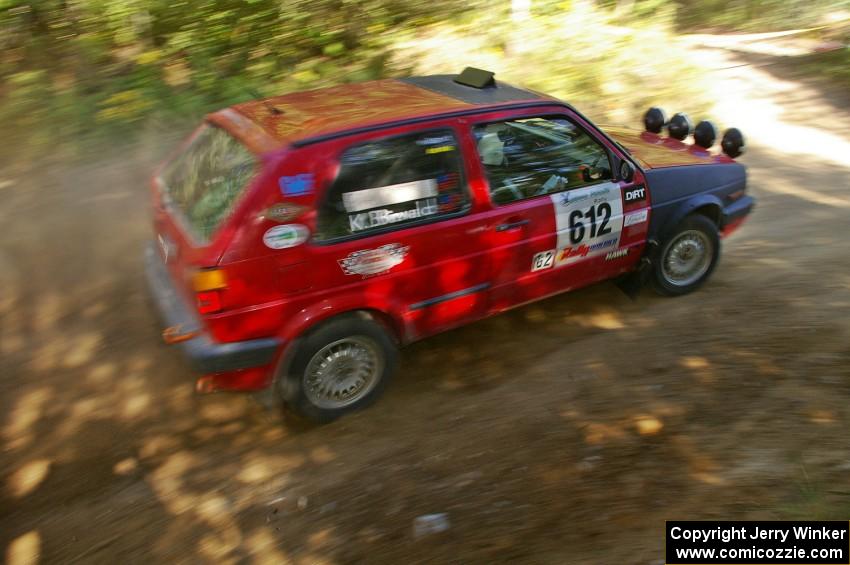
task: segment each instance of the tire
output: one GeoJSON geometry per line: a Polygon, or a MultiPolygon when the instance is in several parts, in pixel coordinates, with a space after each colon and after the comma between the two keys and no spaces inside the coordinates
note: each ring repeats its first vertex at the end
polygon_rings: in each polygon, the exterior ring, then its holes
{"type": "Polygon", "coordinates": [[[720,240],[716,224],[703,215],[695,214],[687,217],[678,224],[663,242],[653,264],[653,286],[659,294],[667,296],[677,296],[686,294],[699,288],[710,276],[716,267],[720,254],[720,240]]]}
{"type": "Polygon", "coordinates": [[[328,321],[309,333],[298,343],[291,362],[282,367],[284,374],[278,379],[279,391],[287,408],[304,418],[316,423],[328,423],[347,413],[367,407],[380,396],[395,370],[398,354],[397,347],[385,328],[365,314],[359,314],[342,316],[328,321]]]}

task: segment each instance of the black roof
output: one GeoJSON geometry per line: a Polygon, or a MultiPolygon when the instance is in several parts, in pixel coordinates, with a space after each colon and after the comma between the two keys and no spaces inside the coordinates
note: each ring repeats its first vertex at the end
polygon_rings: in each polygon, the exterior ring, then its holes
{"type": "Polygon", "coordinates": [[[472,104],[479,105],[495,104],[516,101],[525,101],[545,98],[539,94],[501,82],[495,81],[493,85],[480,88],[469,86],[456,82],[457,75],[432,75],[428,76],[411,77],[399,79],[403,82],[472,104]]]}

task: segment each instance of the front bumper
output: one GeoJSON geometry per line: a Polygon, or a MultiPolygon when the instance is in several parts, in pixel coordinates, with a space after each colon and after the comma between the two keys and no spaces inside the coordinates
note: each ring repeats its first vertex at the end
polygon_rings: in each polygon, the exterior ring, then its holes
{"type": "Polygon", "coordinates": [[[755,205],[755,200],[749,196],[744,196],[725,208],[721,219],[720,230],[720,235],[725,238],[737,230],[747,218],[752,211],[755,205]]]}
{"type": "Polygon", "coordinates": [[[237,342],[219,343],[212,341],[205,331],[199,318],[175,289],[166,267],[157,252],[155,245],[151,243],[145,248],[145,269],[149,291],[155,303],[161,319],[167,327],[180,327],[182,333],[198,333],[195,337],[179,343],[191,365],[197,371],[204,374],[222,373],[237,370],[263,366],[271,363],[283,342],[275,338],[264,338],[237,342]]]}
{"type": "Polygon", "coordinates": [[[745,195],[737,200],[733,203],[725,207],[723,211],[723,217],[721,223],[721,229],[725,228],[731,224],[738,223],[751,213],[755,205],[755,200],[752,196],[745,195]]]}

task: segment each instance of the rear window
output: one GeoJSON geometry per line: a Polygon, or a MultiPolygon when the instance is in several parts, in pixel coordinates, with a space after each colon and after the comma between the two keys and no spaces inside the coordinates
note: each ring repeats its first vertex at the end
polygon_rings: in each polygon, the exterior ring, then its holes
{"type": "Polygon", "coordinates": [[[181,212],[194,236],[206,242],[229,214],[236,200],[255,173],[257,165],[254,155],[238,141],[223,130],[206,124],[186,150],[167,166],[162,177],[165,201],[181,212]]]}
{"type": "Polygon", "coordinates": [[[326,240],[363,235],[433,220],[463,212],[468,209],[469,201],[465,186],[458,144],[451,130],[433,130],[425,132],[381,139],[351,146],[341,155],[339,172],[320,210],[316,240],[326,240]]]}

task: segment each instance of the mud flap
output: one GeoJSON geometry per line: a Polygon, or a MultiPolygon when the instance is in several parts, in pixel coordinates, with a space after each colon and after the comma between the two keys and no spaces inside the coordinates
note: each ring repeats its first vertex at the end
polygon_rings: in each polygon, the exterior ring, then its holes
{"type": "Polygon", "coordinates": [[[633,271],[615,280],[614,283],[626,296],[632,300],[636,300],[641,290],[647,283],[652,275],[653,264],[657,259],[657,255],[659,246],[657,240],[648,240],[645,252],[637,268],[633,271]]]}

